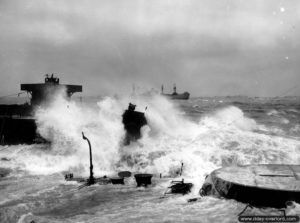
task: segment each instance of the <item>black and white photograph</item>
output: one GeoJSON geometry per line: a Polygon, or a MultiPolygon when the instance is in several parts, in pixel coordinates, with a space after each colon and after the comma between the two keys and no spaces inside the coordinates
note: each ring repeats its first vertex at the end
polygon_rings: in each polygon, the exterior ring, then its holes
{"type": "Polygon", "coordinates": [[[0,223],[202,223],[300,222],[300,1],[296,0],[0,0],[0,223]]]}

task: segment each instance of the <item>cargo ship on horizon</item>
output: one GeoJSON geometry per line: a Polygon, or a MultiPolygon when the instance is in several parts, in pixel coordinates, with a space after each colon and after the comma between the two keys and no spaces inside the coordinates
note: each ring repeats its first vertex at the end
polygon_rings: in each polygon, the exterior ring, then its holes
{"type": "Polygon", "coordinates": [[[171,99],[176,100],[188,100],[190,96],[190,93],[188,92],[181,93],[177,93],[177,89],[175,84],[174,83],[173,92],[172,94],[165,94],[164,91],[164,85],[161,86],[161,95],[164,96],[165,96],[171,99]]]}

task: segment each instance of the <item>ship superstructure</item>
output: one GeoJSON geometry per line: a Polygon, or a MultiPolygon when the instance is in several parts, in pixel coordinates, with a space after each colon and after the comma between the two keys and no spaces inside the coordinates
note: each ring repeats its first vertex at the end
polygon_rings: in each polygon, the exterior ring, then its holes
{"type": "Polygon", "coordinates": [[[82,85],[61,85],[59,82],[59,78],[53,76],[55,74],[49,75],[47,73],[45,78],[44,83],[28,84],[20,84],[21,91],[24,91],[31,95],[30,103],[20,104],[0,104],[0,144],[15,144],[26,143],[28,144],[35,143],[37,138],[35,118],[33,116],[34,108],[50,100],[56,92],[60,90],[65,91],[68,98],[70,98],[74,93],[78,92],[82,92],[82,85]]]}
{"type": "Polygon", "coordinates": [[[48,101],[53,94],[59,90],[65,90],[68,97],[71,97],[74,93],[78,92],[82,92],[82,86],[80,85],[63,85],[59,83],[59,78],[55,77],[54,77],[53,73],[50,77],[47,73],[46,75],[44,83],[30,84],[21,84],[21,90],[24,91],[28,92],[31,96],[31,105],[34,106],[41,104],[46,101],[48,101]]]}
{"type": "Polygon", "coordinates": [[[182,93],[177,93],[177,89],[175,84],[174,83],[173,89],[173,93],[171,94],[165,94],[164,91],[164,85],[162,85],[161,90],[161,95],[165,96],[171,99],[184,100],[188,100],[190,96],[190,93],[186,92],[182,93]]]}

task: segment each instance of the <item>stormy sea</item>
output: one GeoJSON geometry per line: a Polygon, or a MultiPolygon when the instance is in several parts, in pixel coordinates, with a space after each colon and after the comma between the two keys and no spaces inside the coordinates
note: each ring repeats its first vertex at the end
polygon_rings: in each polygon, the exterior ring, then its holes
{"type": "MultiPolygon", "coordinates": [[[[186,101],[172,101],[160,96],[144,97],[90,97],[68,101],[59,96],[46,108],[38,108],[35,113],[39,134],[52,143],[29,145],[0,146],[0,222],[36,223],[75,222],[238,222],[238,215],[247,205],[236,201],[209,197],[200,197],[199,191],[207,175],[217,168],[250,164],[300,164],[300,97],[262,98],[240,97],[206,97],[192,98],[186,101]],[[138,187],[133,177],[125,179],[125,185],[101,185],[97,184],[87,187],[80,187],[81,183],[65,181],[64,174],[71,173],[75,176],[89,177],[89,151],[87,142],[82,139],[82,131],[90,139],[93,151],[94,173],[96,177],[106,176],[111,177],[116,176],[119,171],[129,171],[133,173],[153,173],[152,184],[147,187],[138,187]],[[125,132],[122,123],[122,114],[130,102],[137,104],[136,111],[144,112],[149,124],[142,128],[142,139],[125,146],[123,144],[125,132]],[[194,184],[191,193],[184,195],[176,195],[162,196],[173,178],[177,178],[181,163],[184,164],[181,178],[194,184]],[[194,202],[187,202],[192,198],[200,198],[194,202]]],[[[283,215],[280,210],[272,208],[259,209],[254,207],[246,210],[245,215],[283,215]]],[[[295,203],[285,211],[287,215],[300,215],[300,204],[295,203]]]]}

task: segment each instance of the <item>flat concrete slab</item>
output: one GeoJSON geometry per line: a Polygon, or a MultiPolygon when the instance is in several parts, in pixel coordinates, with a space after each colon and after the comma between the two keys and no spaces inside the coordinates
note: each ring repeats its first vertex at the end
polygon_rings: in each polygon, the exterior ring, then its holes
{"type": "Polygon", "coordinates": [[[284,207],[287,201],[293,201],[300,202],[300,165],[289,165],[267,164],[265,165],[257,165],[235,166],[218,169],[212,172],[202,187],[202,193],[205,195],[216,194],[224,198],[233,199],[256,206],[279,207],[284,207]]]}
{"type": "Polygon", "coordinates": [[[236,184],[247,186],[263,188],[273,190],[300,191],[300,166],[296,165],[251,165],[239,167],[227,167],[219,169],[213,172],[214,176],[224,181],[236,184]]]}

